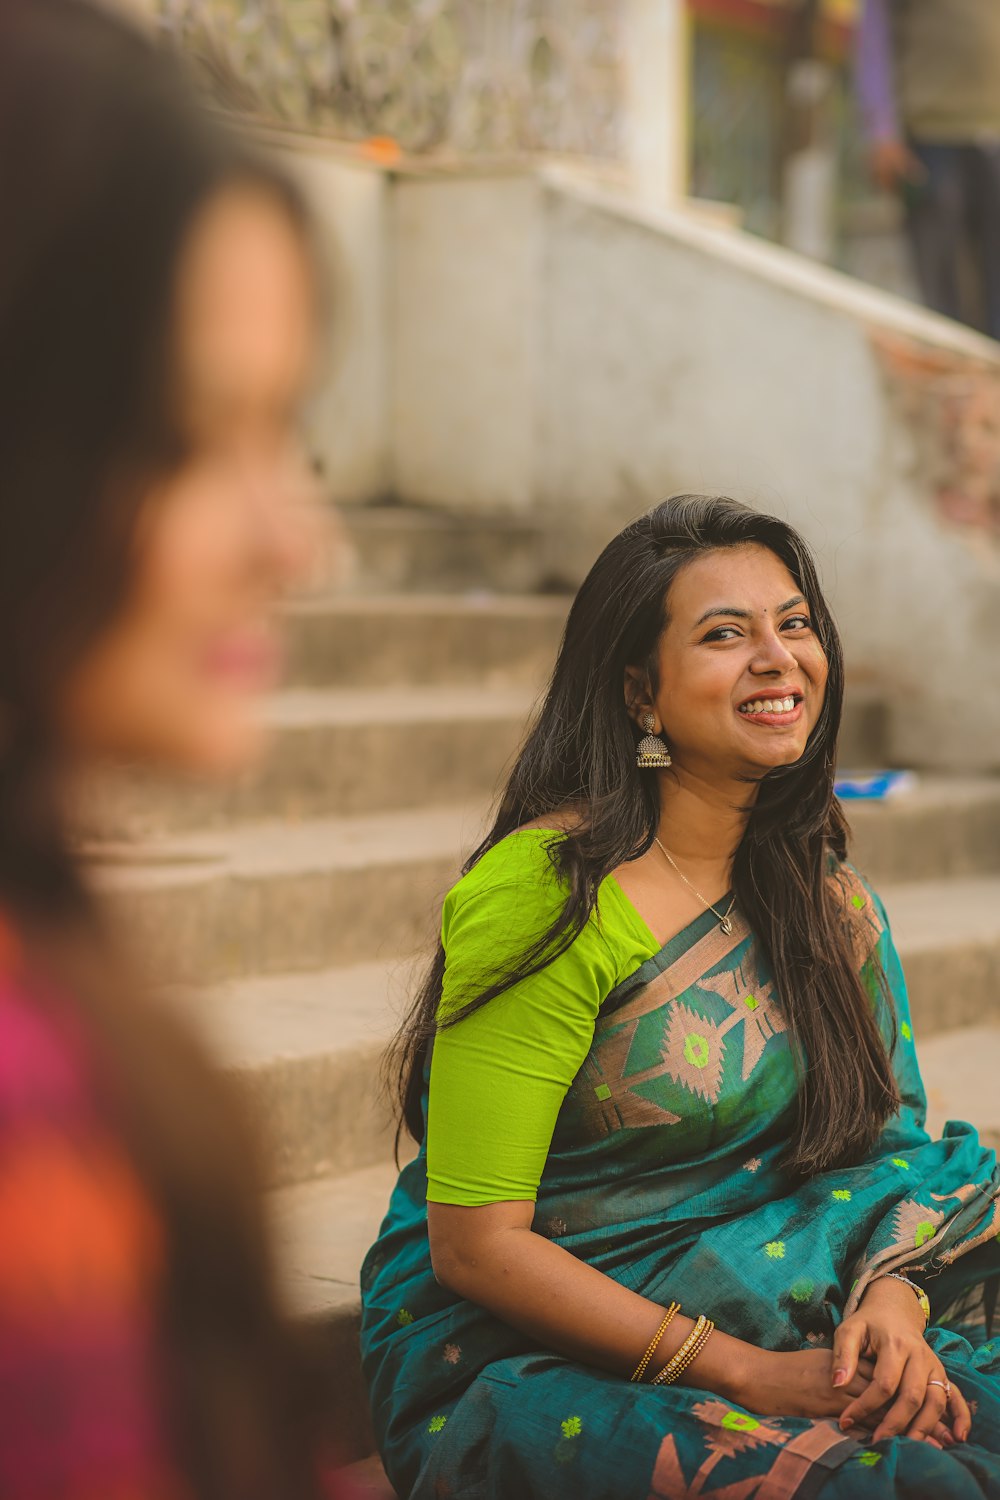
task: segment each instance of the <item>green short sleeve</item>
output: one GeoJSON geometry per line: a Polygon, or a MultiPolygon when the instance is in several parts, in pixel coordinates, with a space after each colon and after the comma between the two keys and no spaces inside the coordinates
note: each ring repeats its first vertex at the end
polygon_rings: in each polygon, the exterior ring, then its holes
{"type": "MultiPolygon", "coordinates": [[[[544,969],[436,1036],[431,1065],[427,1144],[428,1201],[460,1205],[535,1199],[562,1100],[591,1047],[598,1009],[611,991],[659,947],[614,880],[607,880],[599,893],[598,909],[571,947],[544,969]]],[[[440,1018],[461,1007],[548,929],[566,898],[546,850],[558,833],[533,828],[513,834],[492,849],[448,894],[441,927],[446,963],[440,1018]]]]}

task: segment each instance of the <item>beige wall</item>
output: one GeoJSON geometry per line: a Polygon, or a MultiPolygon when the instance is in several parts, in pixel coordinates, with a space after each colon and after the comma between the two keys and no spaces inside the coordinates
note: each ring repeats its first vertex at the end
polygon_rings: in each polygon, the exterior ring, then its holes
{"type": "Polygon", "coordinates": [[[890,331],[977,368],[999,365],[995,345],[935,317],[747,236],[711,230],[682,216],[638,217],[590,191],[558,185],[546,195],[545,375],[539,387],[545,443],[539,454],[537,498],[540,508],[561,520],[564,549],[577,538],[580,564],[636,510],[679,488],[724,491],[791,520],[815,547],[854,672],[874,677],[889,700],[891,747],[902,764],[1000,767],[1000,668],[996,663],[1000,608],[1000,541],[942,519],[930,474],[921,465],[920,439],[878,357],[871,331],[890,331]]]}
{"type": "Polygon", "coordinates": [[[540,347],[543,237],[542,188],[533,175],[522,173],[479,176],[473,179],[402,177],[394,188],[392,221],[392,319],[389,337],[393,488],[401,498],[419,503],[513,512],[532,510],[536,496],[536,439],[537,392],[543,373],[540,347]]]}
{"type": "Polygon", "coordinates": [[[291,141],[276,148],[281,159],[301,183],[317,213],[329,295],[325,345],[326,371],[307,416],[307,434],[311,449],[320,464],[326,491],[335,502],[361,503],[384,495],[391,484],[387,413],[389,394],[389,324],[390,180],[383,173],[337,147],[291,141]]]}

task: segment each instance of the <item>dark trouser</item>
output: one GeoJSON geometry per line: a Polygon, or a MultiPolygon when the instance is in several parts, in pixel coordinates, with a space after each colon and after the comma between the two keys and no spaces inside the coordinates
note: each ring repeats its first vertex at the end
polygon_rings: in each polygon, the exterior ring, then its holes
{"type": "Polygon", "coordinates": [[[926,180],[907,193],[907,220],[922,292],[928,307],[1000,337],[1000,141],[974,144],[913,143],[913,150],[926,169],[926,180]]]}

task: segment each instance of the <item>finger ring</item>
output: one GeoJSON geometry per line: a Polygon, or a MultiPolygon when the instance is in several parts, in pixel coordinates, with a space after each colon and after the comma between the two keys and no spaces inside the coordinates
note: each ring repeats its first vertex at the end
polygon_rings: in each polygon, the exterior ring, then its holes
{"type": "Polygon", "coordinates": [[[944,1381],[934,1379],[928,1380],[927,1385],[930,1386],[932,1385],[941,1387],[944,1391],[946,1400],[950,1400],[952,1389],[950,1381],[946,1378],[944,1381]]]}

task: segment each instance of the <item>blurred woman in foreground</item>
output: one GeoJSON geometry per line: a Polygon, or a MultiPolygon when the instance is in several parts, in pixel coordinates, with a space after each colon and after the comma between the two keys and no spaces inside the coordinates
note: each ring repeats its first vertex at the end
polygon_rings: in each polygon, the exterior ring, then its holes
{"type": "Polygon", "coordinates": [[[312,547],[303,470],[295,455],[294,416],[313,360],[314,282],[305,215],[286,181],[200,118],[173,63],[132,30],[78,0],[5,0],[0,12],[0,764],[0,1495],[84,1500],[304,1496],[318,1493],[313,1393],[275,1305],[257,1188],[242,1131],[221,1086],[185,1035],[141,997],[105,927],[72,844],[66,809],[79,774],[117,757],[221,774],[242,767],[258,746],[257,700],[276,678],[273,603],[312,547]]]}

